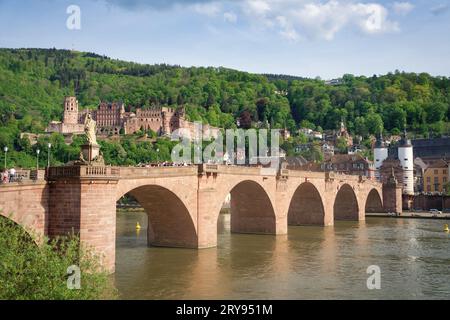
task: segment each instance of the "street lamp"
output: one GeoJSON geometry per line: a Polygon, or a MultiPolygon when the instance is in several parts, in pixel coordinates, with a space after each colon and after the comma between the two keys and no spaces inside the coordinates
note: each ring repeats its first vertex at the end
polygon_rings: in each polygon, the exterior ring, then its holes
{"type": "Polygon", "coordinates": [[[50,167],[50,153],[52,145],[51,143],[48,143],[48,160],[47,167],[50,167]]]}
{"type": "Polygon", "coordinates": [[[4,162],[4,167],[6,171],[7,157],[8,148],[6,145],[4,148],[5,155],[4,162]]]}
{"type": "Polygon", "coordinates": [[[37,156],[36,165],[36,170],[39,170],[39,159],[40,149],[37,149],[36,152],[37,156]]]}
{"type": "Polygon", "coordinates": [[[157,163],[159,163],[159,150],[160,152],[159,148],[156,149],[157,155],[157,163]]]}

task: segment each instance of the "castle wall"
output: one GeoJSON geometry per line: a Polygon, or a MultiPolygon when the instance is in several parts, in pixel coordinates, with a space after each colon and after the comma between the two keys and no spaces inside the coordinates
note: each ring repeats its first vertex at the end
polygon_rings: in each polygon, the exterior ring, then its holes
{"type": "MultiPolygon", "coordinates": [[[[194,139],[195,131],[195,123],[185,120],[185,113],[183,108],[159,107],[155,107],[148,109],[137,108],[136,113],[125,112],[123,103],[100,103],[97,110],[91,111],[87,110],[79,111],[78,106],[78,102],[75,97],[67,97],[64,102],[64,113],[63,122],[54,122],[50,123],[47,129],[48,132],[56,132],[64,134],[79,134],[84,132],[84,120],[87,114],[91,113],[92,117],[97,123],[97,133],[101,135],[119,135],[122,129],[125,134],[133,134],[141,129],[154,131],[159,135],[169,135],[176,130],[183,129],[181,135],[194,139]]],[[[208,125],[204,125],[202,131],[203,137],[217,137],[220,129],[208,125]]]]}

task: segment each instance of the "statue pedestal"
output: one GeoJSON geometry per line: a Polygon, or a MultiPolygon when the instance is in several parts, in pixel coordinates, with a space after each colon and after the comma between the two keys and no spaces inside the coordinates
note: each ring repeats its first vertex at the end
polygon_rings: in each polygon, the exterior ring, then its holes
{"type": "Polygon", "coordinates": [[[90,162],[94,160],[99,158],[100,152],[100,146],[96,144],[84,144],[86,145],[82,145],[81,147],[83,158],[86,162],[90,162]]]}

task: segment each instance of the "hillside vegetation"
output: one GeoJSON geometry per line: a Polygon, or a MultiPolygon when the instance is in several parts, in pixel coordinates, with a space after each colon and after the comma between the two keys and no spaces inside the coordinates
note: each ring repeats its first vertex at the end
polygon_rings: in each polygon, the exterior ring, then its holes
{"type": "MultiPolygon", "coordinates": [[[[31,147],[26,139],[20,139],[20,132],[43,133],[48,121],[61,119],[63,97],[69,95],[76,95],[82,108],[95,108],[100,101],[122,101],[131,109],[153,105],[184,105],[189,119],[200,121],[224,128],[233,128],[238,117],[251,118],[253,125],[267,123],[276,128],[287,128],[293,132],[300,126],[316,129],[336,129],[343,118],[352,133],[366,137],[383,129],[386,133],[399,133],[405,126],[416,134],[424,136],[447,134],[450,100],[450,77],[433,77],[424,73],[420,74],[396,72],[381,76],[363,77],[345,75],[337,85],[330,85],[321,80],[279,75],[259,75],[223,68],[188,68],[166,65],[146,65],[116,60],[95,54],[52,49],[0,49],[0,147],[8,145],[11,151],[8,163],[12,165],[31,166],[35,163],[35,148],[45,149],[45,143],[50,139],[55,145],[53,162],[60,163],[78,156],[80,140],[73,146],[65,146],[62,138],[57,135],[40,139],[39,145],[31,147]]],[[[144,149],[141,143],[126,138],[127,147],[119,141],[104,147],[114,153],[126,154],[130,148],[144,149]]],[[[123,163],[133,164],[141,161],[139,156],[131,157],[128,153],[123,163]]],[[[244,126],[251,126],[250,122],[246,121],[244,126]]]]}

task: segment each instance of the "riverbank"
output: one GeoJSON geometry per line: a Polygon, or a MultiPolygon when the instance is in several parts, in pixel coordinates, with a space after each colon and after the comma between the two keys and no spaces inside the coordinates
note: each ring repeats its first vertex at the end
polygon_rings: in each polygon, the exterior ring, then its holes
{"type": "Polygon", "coordinates": [[[424,219],[445,220],[450,220],[450,213],[434,214],[432,214],[428,212],[404,212],[400,215],[396,215],[385,213],[366,213],[366,217],[387,217],[396,218],[407,219],[405,218],[414,219],[424,219]]]}

